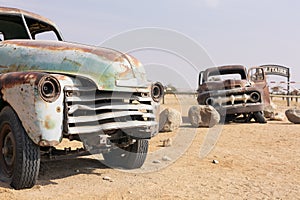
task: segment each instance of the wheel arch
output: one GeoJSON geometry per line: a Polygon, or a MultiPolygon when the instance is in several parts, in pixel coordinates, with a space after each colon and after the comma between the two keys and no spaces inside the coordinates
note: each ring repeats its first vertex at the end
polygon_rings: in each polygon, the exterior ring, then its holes
{"type": "MultiPolygon", "coordinates": [[[[40,91],[41,86],[41,82],[50,77],[51,78],[56,79],[55,77],[43,72],[11,72],[0,75],[0,86],[1,96],[0,111],[6,106],[10,106],[14,111],[20,120],[25,132],[34,143],[40,146],[54,146],[61,142],[62,136],[63,110],[63,93],[59,92],[59,96],[52,101],[48,101],[43,98],[40,91]]],[[[62,92],[62,87],[58,89],[62,92]]]]}

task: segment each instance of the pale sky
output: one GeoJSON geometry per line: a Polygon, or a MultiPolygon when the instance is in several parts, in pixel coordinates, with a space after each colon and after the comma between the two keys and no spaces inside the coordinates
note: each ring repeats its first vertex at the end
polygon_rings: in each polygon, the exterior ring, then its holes
{"type": "MultiPolygon", "coordinates": [[[[64,36],[65,40],[94,45],[98,45],[110,38],[133,29],[139,29],[145,27],[155,27],[174,31],[186,36],[201,46],[215,65],[241,64],[249,67],[264,64],[278,64],[290,67],[292,76],[291,80],[300,82],[300,34],[300,1],[294,0],[186,0],[154,0],[150,1],[130,0],[126,1],[106,0],[87,0],[83,1],[69,0],[53,0],[49,1],[31,0],[0,0],[2,6],[21,8],[44,16],[54,21],[59,27],[64,36]]],[[[147,65],[157,63],[159,67],[171,69],[173,64],[175,72],[161,72],[157,77],[164,75],[169,82],[182,78],[192,82],[189,87],[195,87],[198,77],[197,72],[211,66],[198,66],[198,68],[190,71],[183,64],[181,68],[175,65],[182,61],[171,64],[161,62],[162,58],[174,60],[169,56],[159,55],[160,59],[151,61],[156,52],[147,58],[136,52],[135,56],[147,65]]],[[[203,65],[210,65],[205,61],[203,65]]]]}

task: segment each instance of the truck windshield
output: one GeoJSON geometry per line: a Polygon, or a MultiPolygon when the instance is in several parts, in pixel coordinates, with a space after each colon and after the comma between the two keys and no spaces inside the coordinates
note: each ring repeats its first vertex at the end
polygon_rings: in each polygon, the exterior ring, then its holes
{"type": "Polygon", "coordinates": [[[232,80],[241,80],[241,75],[239,74],[223,74],[221,75],[217,75],[209,76],[208,79],[209,82],[213,81],[217,81],[232,80]]]}
{"type": "Polygon", "coordinates": [[[22,39],[43,39],[58,40],[62,40],[62,39],[59,33],[56,28],[49,24],[45,22],[32,18],[28,17],[24,17],[26,24],[24,22],[22,15],[15,15],[4,14],[0,15],[0,32],[2,33],[2,37],[1,40],[22,39]]]}

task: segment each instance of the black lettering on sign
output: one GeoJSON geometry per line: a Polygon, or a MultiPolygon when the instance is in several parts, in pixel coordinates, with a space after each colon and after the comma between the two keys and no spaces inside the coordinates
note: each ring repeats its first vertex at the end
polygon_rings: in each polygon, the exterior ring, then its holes
{"type": "Polygon", "coordinates": [[[283,66],[275,65],[265,65],[260,67],[263,67],[265,69],[265,73],[268,75],[278,75],[286,77],[289,77],[289,68],[283,66]]]}

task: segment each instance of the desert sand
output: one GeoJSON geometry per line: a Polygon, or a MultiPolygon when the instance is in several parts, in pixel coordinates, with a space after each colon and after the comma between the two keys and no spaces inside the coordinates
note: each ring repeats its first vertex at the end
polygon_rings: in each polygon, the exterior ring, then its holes
{"type": "MultiPolygon", "coordinates": [[[[283,121],[270,121],[266,124],[251,123],[247,124],[232,123],[210,129],[206,128],[192,128],[189,123],[185,120],[180,129],[170,133],[161,133],[151,140],[149,152],[145,165],[141,169],[129,172],[109,168],[101,163],[101,156],[89,156],[60,160],[42,161],[40,173],[36,186],[32,188],[18,191],[13,189],[7,184],[0,182],[0,199],[7,200],[16,199],[21,200],[44,199],[300,199],[300,125],[292,124],[286,119],[283,121]],[[172,145],[168,147],[162,147],[162,141],[172,138],[172,145]],[[218,163],[213,163],[214,159],[218,163]]],[[[184,119],[186,119],[188,108],[197,103],[193,96],[175,97],[169,94],[162,108],[171,107],[181,111],[184,119]]],[[[288,108],[285,101],[274,99],[278,112],[283,112],[288,108]]],[[[300,103],[292,102],[290,107],[299,107],[300,103]]],[[[69,143],[74,148],[79,143],[69,143]]]]}

